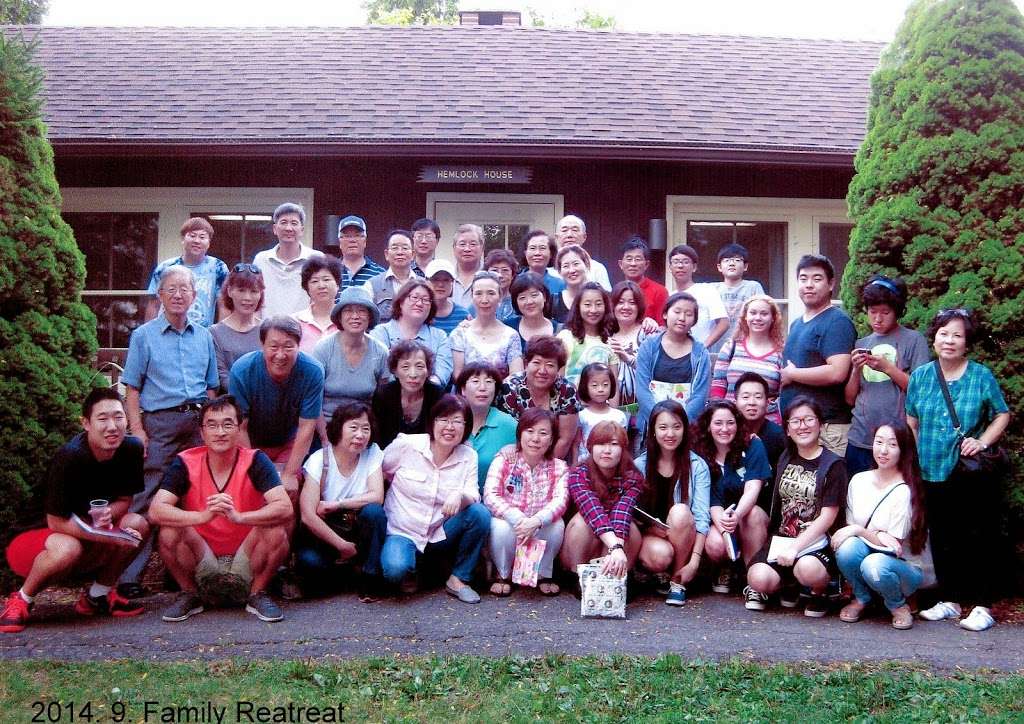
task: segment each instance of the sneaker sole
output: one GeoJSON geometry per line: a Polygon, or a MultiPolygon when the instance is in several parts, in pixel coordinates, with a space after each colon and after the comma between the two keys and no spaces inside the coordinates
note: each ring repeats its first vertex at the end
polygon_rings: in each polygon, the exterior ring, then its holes
{"type": "Polygon", "coordinates": [[[201,613],[205,610],[203,606],[198,606],[188,611],[184,614],[180,616],[170,616],[165,614],[161,617],[164,622],[178,622],[186,620],[192,616],[201,613]]]}
{"type": "Polygon", "coordinates": [[[687,600],[672,600],[665,600],[665,604],[667,605],[679,607],[684,606],[687,600]]]}
{"type": "Polygon", "coordinates": [[[275,617],[273,616],[267,616],[258,611],[255,607],[247,604],[245,608],[245,611],[255,616],[262,621],[267,622],[277,622],[283,620],[283,614],[275,617]]]}
{"type": "Polygon", "coordinates": [[[27,627],[24,625],[4,625],[0,627],[0,633],[18,633],[24,630],[27,627]]]}
{"type": "Polygon", "coordinates": [[[805,609],[803,614],[807,617],[816,618],[822,618],[826,616],[827,611],[814,611],[805,609]]]}
{"type": "Polygon", "coordinates": [[[711,588],[713,592],[721,594],[726,594],[730,593],[731,587],[717,584],[713,584],[711,588]]]}
{"type": "Polygon", "coordinates": [[[766,605],[762,603],[756,602],[749,602],[749,601],[744,604],[746,610],[760,611],[764,611],[766,609],[766,605]]]}
{"type": "Polygon", "coordinates": [[[134,617],[143,614],[146,610],[143,608],[124,611],[115,611],[110,614],[112,617],[119,618],[134,617]]]}
{"type": "Polygon", "coordinates": [[[797,608],[799,604],[799,600],[782,600],[781,598],[779,602],[781,607],[789,609],[797,608]]]}

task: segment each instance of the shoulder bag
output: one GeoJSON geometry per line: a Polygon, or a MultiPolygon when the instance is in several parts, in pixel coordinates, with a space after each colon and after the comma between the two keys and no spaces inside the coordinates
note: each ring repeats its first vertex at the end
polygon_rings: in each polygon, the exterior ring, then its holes
{"type": "MultiPolygon", "coordinates": [[[[972,476],[981,474],[987,476],[1003,476],[1009,469],[1009,457],[1004,448],[998,444],[994,444],[982,450],[973,456],[959,455],[958,461],[953,471],[953,476],[972,476]]],[[[963,431],[951,397],[949,389],[938,362],[934,361],[934,369],[949,412],[952,424],[957,437],[957,449],[966,437],[963,431]]]]}

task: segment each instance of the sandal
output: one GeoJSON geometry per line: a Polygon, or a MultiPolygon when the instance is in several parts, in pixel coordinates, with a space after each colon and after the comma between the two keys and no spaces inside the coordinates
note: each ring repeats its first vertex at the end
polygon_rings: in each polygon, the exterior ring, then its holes
{"type": "Polygon", "coordinates": [[[500,579],[493,582],[490,588],[490,593],[497,597],[507,597],[511,595],[512,589],[511,583],[507,580],[500,579]]]}
{"type": "Polygon", "coordinates": [[[560,587],[552,578],[545,578],[538,581],[538,590],[542,595],[551,597],[558,596],[561,591],[560,587]]]}
{"type": "Polygon", "coordinates": [[[902,630],[906,630],[912,628],[913,624],[913,615],[909,606],[905,605],[892,611],[892,625],[895,629],[902,630]]]}
{"type": "Polygon", "coordinates": [[[860,620],[867,605],[854,599],[840,610],[839,617],[841,621],[849,623],[854,623],[860,620]]]}

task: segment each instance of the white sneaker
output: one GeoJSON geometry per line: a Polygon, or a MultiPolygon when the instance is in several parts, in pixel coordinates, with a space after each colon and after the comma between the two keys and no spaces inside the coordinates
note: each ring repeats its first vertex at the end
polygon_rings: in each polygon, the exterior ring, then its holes
{"type": "Polygon", "coordinates": [[[920,618],[931,621],[940,621],[955,618],[959,618],[962,614],[962,610],[958,604],[950,602],[940,601],[930,608],[919,613],[920,618]]]}
{"type": "Polygon", "coordinates": [[[959,622],[960,627],[968,630],[977,632],[984,631],[995,625],[995,621],[986,607],[979,606],[975,606],[967,617],[963,619],[959,622]]]}

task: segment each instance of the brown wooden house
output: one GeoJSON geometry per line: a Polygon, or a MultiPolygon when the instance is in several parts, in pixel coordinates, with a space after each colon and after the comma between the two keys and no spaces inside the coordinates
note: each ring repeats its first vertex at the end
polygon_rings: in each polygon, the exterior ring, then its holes
{"type": "MultiPolygon", "coordinates": [[[[865,126],[870,77],[883,47],[879,43],[635,33],[494,26],[461,27],[239,28],[40,28],[38,59],[45,71],[45,111],[64,199],[64,213],[88,259],[87,300],[99,316],[101,347],[123,348],[140,315],[147,278],[156,261],[180,254],[178,227],[189,215],[206,214],[217,228],[211,252],[230,264],[272,244],[269,213],[280,201],[298,201],[307,208],[306,240],[321,249],[333,239],[332,216],[359,213],[369,223],[369,255],[380,260],[385,231],[427,215],[438,220],[445,234],[438,251],[450,255],[452,232],[462,222],[482,224],[490,246],[515,246],[526,228],[550,228],[565,213],[576,213],[587,222],[590,249],[618,277],[617,249],[630,234],[647,235],[650,219],[666,219],[669,245],[686,241],[702,253],[701,274],[714,279],[716,249],[737,239],[753,254],[750,273],[792,311],[799,303],[792,286],[797,257],[819,250],[844,265],[849,228],[844,199],[865,126]]],[[[656,259],[657,274],[664,274],[664,256],[656,259]]]]}

